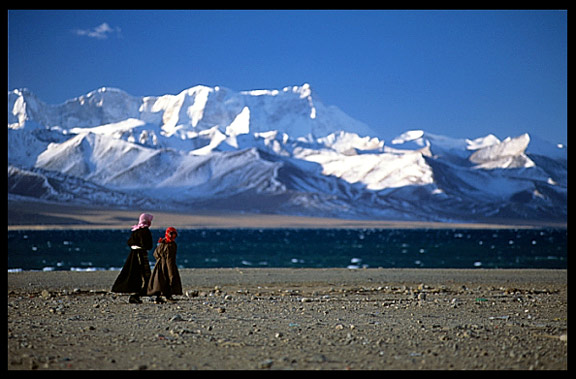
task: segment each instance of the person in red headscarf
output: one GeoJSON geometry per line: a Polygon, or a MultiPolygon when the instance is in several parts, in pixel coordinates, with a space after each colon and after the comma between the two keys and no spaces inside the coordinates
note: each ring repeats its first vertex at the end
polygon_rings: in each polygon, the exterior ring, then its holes
{"type": "Polygon", "coordinates": [[[156,302],[161,303],[165,301],[160,296],[164,296],[169,300],[173,301],[172,295],[182,295],[182,286],[180,277],[176,263],[177,246],[175,240],[178,234],[175,228],[170,227],[166,229],[165,236],[159,239],[158,244],[153,254],[156,259],[156,263],[148,284],[147,294],[150,296],[156,295],[156,302]]]}

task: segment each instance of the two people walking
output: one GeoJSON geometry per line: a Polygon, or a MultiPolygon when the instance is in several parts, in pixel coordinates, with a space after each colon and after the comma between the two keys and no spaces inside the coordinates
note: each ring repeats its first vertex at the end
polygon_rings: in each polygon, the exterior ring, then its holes
{"type": "Polygon", "coordinates": [[[140,296],[156,296],[156,303],[164,302],[161,296],[165,297],[169,300],[173,300],[171,295],[182,295],[182,285],[176,262],[177,246],[175,240],[177,233],[176,229],[172,227],[167,228],[164,237],[160,238],[153,254],[157,261],[151,273],[148,257],[148,251],[153,248],[152,236],[150,229],[153,218],[151,214],[144,213],[140,215],[138,224],[133,226],[127,243],[130,248],[130,252],[121,271],[112,287],[112,292],[121,293],[131,293],[129,303],[142,303],[140,296]]]}

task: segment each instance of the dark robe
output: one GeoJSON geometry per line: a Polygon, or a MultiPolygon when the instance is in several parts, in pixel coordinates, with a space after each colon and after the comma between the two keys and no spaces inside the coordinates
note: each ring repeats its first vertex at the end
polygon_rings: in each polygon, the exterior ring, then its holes
{"type": "Polygon", "coordinates": [[[153,246],[151,233],[149,228],[140,228],[132,232],[127,242],[128,247],[137,246],[141,248],[135,249],[131,248],[125,263],[121,271],[112,287],[112,292],[123,293],[133,293],[145,295],[150,275],[150,268],[147,253],[153,246]]]}
{"type": "Polygon", "coordinates": [[[154,252],[154,257],[157,259],[148,286],[148,295],[161,295],[169,297],[173,295],[182,295],[182,286],[180,277],[176,263],[176,258],[177,246],[175,242],[159,242],[154,252]]]}

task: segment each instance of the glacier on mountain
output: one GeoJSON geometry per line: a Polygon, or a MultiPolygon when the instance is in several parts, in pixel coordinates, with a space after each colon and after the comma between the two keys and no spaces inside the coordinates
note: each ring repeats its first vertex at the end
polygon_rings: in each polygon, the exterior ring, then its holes
{"type": "Polygon", "coordinates": [[[553,145],[529,134],[499,139],[493,135],[472,139],[457,139],[417,130],[407,131],[387,142],[368,126],[348,116],[338,108],[324,105],[315,95],[309,84],[274,90],[233,91],[222,87],[195,86],[175,95],[136,97],[114,88],[102,88],[58,105],[47,105],[25,88],[8,92],[8,156],[9,198],[29,197],[46,200],[120,207],[146,206],[155,208],[185,210],[209,209],[356,218],[445,221],[543,220],[565,222],[567,215],[567,166],[566,147],[553,145]]]}

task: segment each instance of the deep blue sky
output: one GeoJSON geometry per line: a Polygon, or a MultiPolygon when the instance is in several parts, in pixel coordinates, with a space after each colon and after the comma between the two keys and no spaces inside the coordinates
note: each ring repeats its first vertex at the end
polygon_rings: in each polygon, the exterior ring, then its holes
{"type": "Polygon", "coordinates": [[[389,140],[407,130],[417,129],[458,138],[475,138],[492,133],[501,138],[529,132],[555,143],[567,143],[567,11],[374,11],[204,11],[8,11],[8,90],[25,87],[50,104],[58,104],[103,86],[116,87],[136,96],[175,94],[198,84],[227,87],[233,90],[274,89],[309,83],[319,99],[327,105],[335,105],[351,116],[379,131],[380,137],[389,140]]]}

